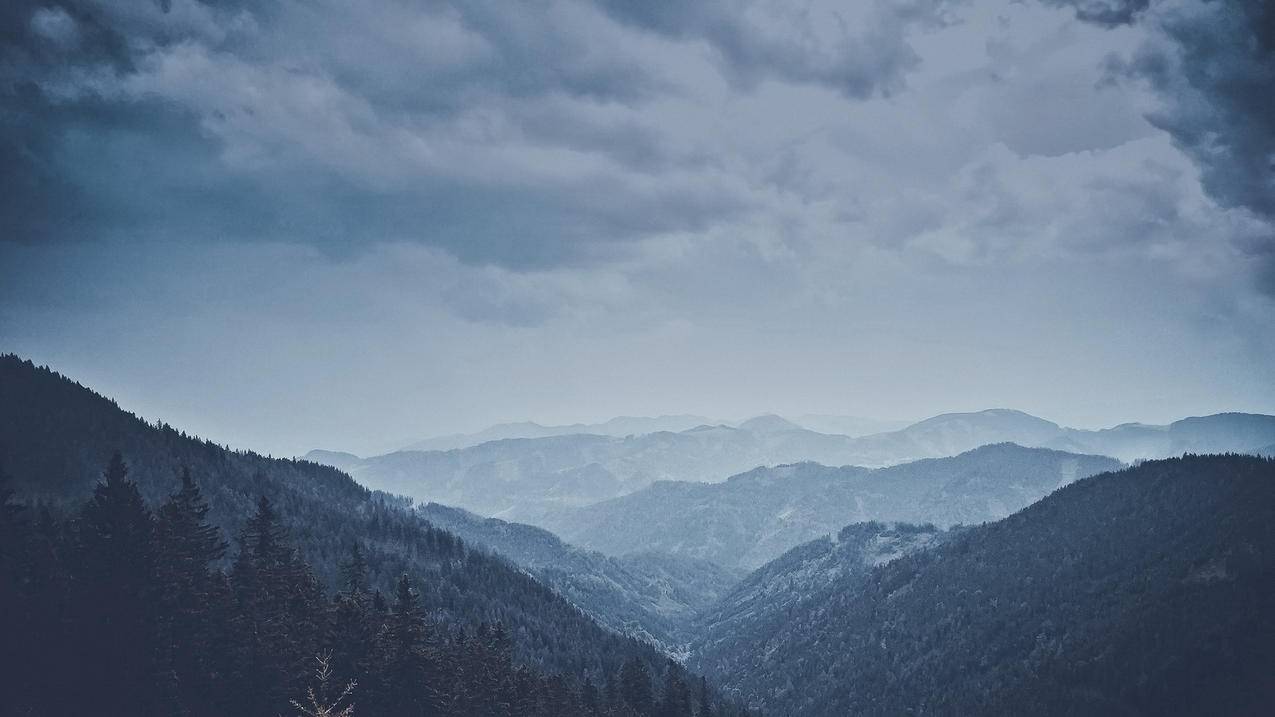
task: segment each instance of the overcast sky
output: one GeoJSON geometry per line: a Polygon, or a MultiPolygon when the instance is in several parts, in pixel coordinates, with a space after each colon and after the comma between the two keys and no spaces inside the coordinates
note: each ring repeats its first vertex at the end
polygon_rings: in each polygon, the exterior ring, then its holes
{"type": "Polygon", "coordinates": [[[690,412],[732,418],[768,411],[909,418],[1006,405],[1081,427],[1237,410],[1275,413],[1275,18],[1260,0],[1081,0],[834,2],[259,1],[9,0],[0,15],[0,348],[51,365],[142,414],[235,446],[291,455],[317,446],[371,453],[421,437],[511,420],[588,421],[616,415],[690,412]]]}

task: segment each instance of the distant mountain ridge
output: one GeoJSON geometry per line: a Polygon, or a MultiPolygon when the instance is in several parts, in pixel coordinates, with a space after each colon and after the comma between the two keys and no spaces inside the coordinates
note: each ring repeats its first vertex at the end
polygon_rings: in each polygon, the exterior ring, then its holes
{"type": "MultiPolygon", "coordinates": [[[[560,508],[586,505],[632,493],[660,480],[711,482],[757,467],[809,461],[831,466],[883,467],[926,458],[951,456],[988,444],[1008,442],[1030,447],[1051,448],[1079,454],[1108,455],[1126,462],[1167,457],[1184,453],[1255,452],[1275,443],[1275,416],[1231,413],[1189,418],[1161,426],[1130,424],[1099,430],[1072,429],[1010,408],[939,415],[894,431],[856,437],[815,432],[774,414],[755,417],[736,426],[703,424],[684,430],[623,435],[572,434],[527,438],[508,438],[445,451],[404,451],[362,459],[344,453],[312,452],[306,458],[342,468],[366,485],[425,501],[453,505],[487,516],[509,517],[535,524],[535,515],[560,508]]],[[[699,417],[677,417],[689,422],[699,417]]]]}
{"type": "Polygon", "coordinates": [[[699,427],[720,425],[738,427],[757,419],[779,418],[794,427],[821,433],[858,436],[898,429],[910,424],[906,421],[885,421],[862,417],[824,414],[806,414],[790,420],[770,414],[764,414],[742,421],[721,420],[693,414],[673,414],[652,417],[636,416],[620,416],[598,423],[579,423],[563,425],[546,425],[531,421],[514,422],[497,424],[473,433],[460,433],[423,439],[404,446],[397,450],[408,451],[448,450],[470,447],[495,440],[587,434],[618,437],[637,436],[661,432],[681,432],[699,427]]]}
{"type": "Polygon", "coordinates": [[[619,416],[600,423],[559,425],[544,425],[530,421],[497,424],[477,432],[466,434],[453,434],[420,440],[405,446],[399,450],[410,451],[448,450],[470,447],[491,441],[524,438],[542,438],[556,436],[585,434],[619,437],[638,435],[667,431],[680,432],[702,425],[720,423],[711,419],[696,415],[679,414],[654,417],[619,416]]]}
{"type": "Polygon", "coordinates": [[[938,524],[941,528],[960,523],[973,524],[1000,519],[1079,478],[1122,467],[1115,459],[1007,444],[984,446],[954,457],[930,459],[885,468],[833,467],[807,463],[753,469],[720,483],[660,482],[630,495],[579,508],[567,508],[527,517],[527,521],[542,525],[573,544],[616,556],[649,549],[708,560],[730,568],[755,569],[795,546],[821,536],[837,533],[845,524],[872,520],[938,524]]]}

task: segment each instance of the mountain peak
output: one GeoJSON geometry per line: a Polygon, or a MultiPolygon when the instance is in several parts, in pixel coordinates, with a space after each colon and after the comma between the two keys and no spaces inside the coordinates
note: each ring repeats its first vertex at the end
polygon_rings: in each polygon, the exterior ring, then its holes
{"type": "Polygon", "coordinates": [[[763,414],[747,420],[739,425],[739,429],[755,433],[772,433],[797,430],[803,430],[800,426],[775,414],[763,414]]]}

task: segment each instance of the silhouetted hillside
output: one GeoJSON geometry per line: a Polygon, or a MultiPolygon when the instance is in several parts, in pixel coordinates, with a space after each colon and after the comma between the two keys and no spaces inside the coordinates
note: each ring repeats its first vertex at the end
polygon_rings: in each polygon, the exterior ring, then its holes
{"type": "Polygon", "coordinates": [[[390,596],[397,576],[408,572],[418,586],[422,609],[436,619],[457,626],[502,621],[510,632],[518,661],[582,677],[618,671],[625,659],[638,656],[655,670],[664,660],[653,648],[603,629],[573,605],[504,560],[471,550],[450,533],[437,529],[396,500],[374,494],[335,469],[310,462],[270,458],[246,451],[234,451],[184,434],[166,425],[152,425],[118,407],[115,403],[58,374],[12,356],[0,356],[0,462],[13,479],[20,499],[46,502],[62,512],[77,509],[89,498],[113,450],[120,450],[146,502],[157,506],[179,487],[177,470],[187,466],[211,508],[208,518],[230,538],[239,535],[263,495],[269,498],[302,554],[330,590],[338,586],[338,565],[356,542],[366,551],[370,583],[390,596]]]}

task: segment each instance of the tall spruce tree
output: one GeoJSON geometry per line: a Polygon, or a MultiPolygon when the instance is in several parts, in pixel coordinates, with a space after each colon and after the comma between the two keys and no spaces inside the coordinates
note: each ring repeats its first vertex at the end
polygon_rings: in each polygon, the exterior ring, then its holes
{"type": "Polygon", "coordinates": [[[369,684],[368,673],[382,616],[373,610],[373,597],[367,592],[368,568],[361,547],[356,542],[351,544],[350,555],[340,566],[340,579],[342,590],[334,596],[325,642],[330,656],[330,668],[338,680],[369,684]]]}
{"type": "Polygon", "coordinates": [[[375,674],[379,684],[380,701],[373,712],[391,717],[417,715],[434,715],[440,712],[435,686],[431,682],[432,673],[428,651],[425,621],[419,605],[419,598],[405,573],[399,579],[396,586],[393,605],[381,637],[375,674]]]}
{"type": "Polygon", "coordinates": [[[161,653],[153,613],[157,597],[154,548],[154,522],[134,482],[127,478],[127,468],[120,453],[115,451],[91,500],[81,510],[78,523],[78,553],[74,570],[75,608],[79,620],[73,630],[78,634],[84,649],[78,654],[87,683],[83,691],[85,713],[126,714],[155,714],[163,709],[163,699],[158,689],[161,653]]]}
{"type": "Polygon", "coordinates": [[[229,597],[224,576],[212,566],[224,557],[228,546],[218,529],[206,520],[209,508],[187,467],[180,471],[180,487],[158,511],[156,525],[160,617],[166,645],[168,665],[176,677],[181,703],[186,704],[212,701],[218,689],[216,676],[225,673],[229,659],[227,639],[230,621],[229,597]]]}
{"type": "Polygon", "coordinates": [[[231,572],[237,611],[237,678],[243,686],[240,708],[245,714],[271,716],[282,713],[290,707],[289,696],[303,692],[308,675],[308,664],[319,651],[323,610],[321,590],[313,574],[289,543],[287,534],[270,500],[262,495],[255,514],[247,523],[240,537],[241,549],[231,572]]]}
{"type": "Polygon", "coordinates": [[[349,596],[366,596],[368,592],[368,565],[359,542],[355,541],[351,545],[349,556],[339,566],[340,589],[349,596]]]}

